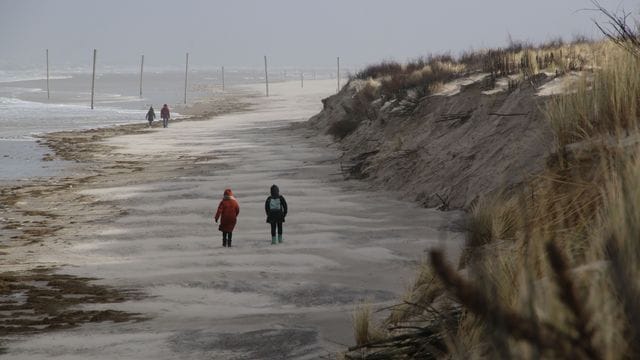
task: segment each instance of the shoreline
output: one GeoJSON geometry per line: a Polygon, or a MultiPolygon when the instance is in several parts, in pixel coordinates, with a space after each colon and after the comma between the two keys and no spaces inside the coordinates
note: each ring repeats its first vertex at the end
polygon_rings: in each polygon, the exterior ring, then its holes
{"type": "MultiPolygon", "coordinates": [[[[53,151],[44,143],[49,134],[80,131],[94,131],[105,128],[134,128],[139,125],[146,125],[145,115],[149,105],[142,110],[134,104],[125,103],[121,105],[106,103],[97,105],[94,111],[73,102],[69,103],[63,99],[49,101],[45,99],[36,99],[22,100],[18,95],[16,101],[28,101],[40,105],[37,119],[33,109],[8,108],[9,112],[0,117],[0,123],[6,123],[7,127],[0,142],[1,157],[0,162],[7,170],[0,178],[0,186],[18,185],[58,176],[64,176],[65,169],[69,164],[57,159],[53,151]],[[61,109],[69,106],[75,107],[66,113],[61,109]],[[82,109],[82,114],[77,113],[77,109],[82,109]]],[[[230,98],[251,97],[250,85],[235,85],[223,92],[214,89],[193,98],[188,105],[175,104],[171,107],[173,123],[187,120],[197,120],[236,110],[230,107],[230,98]]],[[[159,120],[154,121],[156,127],[159,120]]]]}
{"type": "MultiPolygon", "coordinates": [[[[161,129],[161,120],[156,119],[150,129],[146,121],[138,123],[122,124],[116,124],[103,127],[77,130],[70,130],[46,133],[39,137],[38,143],[48,147],[56,154],[51,157],[69,161],[84,161],[91,157],[91,154],[100,150],[99,142],[108,138],[117,136],[141,134],[154,129],[161,129]],[[83,149],[76,149],[79,144],[83,149]]],[[[256,95],[248,92],[240,92],[229,93],[221,97],[213,98],[207,101],[199,101],[184,108],[180,118],[170,119],[169,125],[177,124],[190,121],[201,121],[225,114],[250,110],[253,105],[249,100],[256,95]]]]}

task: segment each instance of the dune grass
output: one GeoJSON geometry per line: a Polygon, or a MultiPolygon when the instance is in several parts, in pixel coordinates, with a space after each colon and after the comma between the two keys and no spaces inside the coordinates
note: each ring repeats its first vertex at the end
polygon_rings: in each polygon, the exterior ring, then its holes
{"type": "Polygon", "coordinates": [[[636,56],[621,51],[609,45],[604,57],[600,62],[600,70],[591,78],[585,77],[578,85],[573,94],[555,98],[547,111],[557,139],[557,144],[560,149],[569,144],[599,136],[620,138],[636,130],[638,126],[638,117],[640,113],[640,99],[631,95],[640,93],[640,78],[636,75],[640,61],[636,56]]]}
{"type": "Polygon", "coordinates": [[[583,38],[579,38],[567,44],[559,38],[539,45],[512,42],[508,47],[488,50],[467,51],[457,58],[450,55],[432,55],[412,59],[404,63],[389,60],[369,66],[351,76],[349,80],[374,80],[379,86],[365,87],[360,91],[366,91],[369,98],[405,99],[411,92],[414,96],[421,97],[437,91],[439,85],[469,74],[481,72],[489,74],[492,79],[515,74],[527,78],[544,71],[562,74],[567,72],[583,70],[587,65],[593,62],[595,43],[583,38]]]}
{"type": "Polygon", "coordinates": [[[377,120],[381,106],[391,100],[401,114],[410,114],[424,97],[440,92],[448,82],[470,75],[484,75],[482,82],[483,91],[494,89],[498,79],[507,77],[509,92],[517,89],[520,83],[525,80],[535,82],[538,75],[543,72],[560,76],[568,72],[582,70],[595,64],[594,60],[603,50],[601,43],[580,39],[567,43],[557,39],[540,45],[512,42],[507,48],[499,49],[469,51],[456,58],[450,55],[432,55],[413,59],[401,64],[395,61],[384,61],[367,67],[351,76],[345,89],[355,89],[352,97],[341,105],[346,114],[327,129],[327,133],[340,141],[358,129],[363,120],[377,120]],[[381,99],[375,107],[372,103],[381,99]]]}
{"type": "Polygon", "coordinates": [[[353,313],[352,318],[354,336],[357,345],[361,345],[367,343],[372,340],[371,331],[372,322],[371,317],[371,306],[368,304],[361,304],[356,307],[353,313]]]}
{"type": "MultiPolygon", "coordinates": [[[[356,346],[382,359],[429,358],[474,359],[640,359],[640,193],[640,132],[638,128],[640,92],[640,59],[626,47],[603,41],[590,49],[573,50],[593,53],[592,61],[583,65],[592,67],[592,71],[586,72],[573,92],[558,96],[548,103],[546,113],[557,140],[555,152],[550,156],[546,170],[519,192],[478,202],[471,210],[465,228],[467,236],[466,258],[461,261],[462,271],[456,271],[440,250],[430,251],[430,259],[401,303],[392,309],[386,321],[377,325],[384,339],[356,346]]],[[[524,49],[514,55],[534,59],[533,51],[524,49]]],[[[346,358],[366,358],[357,353],[348,353],[346,358]]]]}

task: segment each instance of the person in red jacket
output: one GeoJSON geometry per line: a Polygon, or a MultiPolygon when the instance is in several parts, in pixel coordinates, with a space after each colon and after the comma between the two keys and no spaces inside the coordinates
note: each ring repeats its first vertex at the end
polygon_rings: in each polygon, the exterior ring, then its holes
{"type": "Polygon", "coordinates": [[[232,233],[236,224],[239,211],[239,205],[237,201],[234,197],[231,189],[226,189],[224,192],[223,199],[219,204],[215,217],[216,224],[220,218],[219,230],[223,233],[223,247],[231,247],[232,237],[232,233]]]}
{"type": "Polygon", "coordinates": [[[170,112],[167,104],[164,104],[161,110],[161,117],[163,121],[163,127],[166,128],[168,127],[168,123],[170,116],[170,112]]]}

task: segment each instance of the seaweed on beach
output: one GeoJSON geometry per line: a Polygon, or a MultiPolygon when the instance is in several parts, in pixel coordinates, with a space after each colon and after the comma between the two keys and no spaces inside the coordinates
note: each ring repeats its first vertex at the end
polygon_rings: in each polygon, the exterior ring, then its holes
{"type": "Polygon", "coordinates": [[[145,319],[140,314],[114,310],[88,310],[75,308],[82,304],[104,304],[122,302],[128,300],[141,298],[141,294],[129,289],[118,289],[102,285],[93,284],[94,279],[54,273],[52,269],[38,268],[27,272],[8,272],[0,273],[0,336],[6,336],[12,334],[36,333],[58,329],[64,329],[78,326],[82,323],[111,321],[116,322],[139,321],[145,319]]]}

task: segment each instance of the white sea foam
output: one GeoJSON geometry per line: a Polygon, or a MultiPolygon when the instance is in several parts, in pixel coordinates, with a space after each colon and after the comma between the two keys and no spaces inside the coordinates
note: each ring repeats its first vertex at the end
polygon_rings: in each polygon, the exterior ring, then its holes
{"type": "MultiPolygon", "coordinates": [[[[145,111],[137,110],[123,109],[104,107],[97,107],[92,110],[86,105],[51,103],[45,103],[22,100],[14,98],[10,98],[0,97],[0,109],[4,111],[39,110],[55,111],[57,110],[72,115],[75,113],[82,113],[86,115],[107,113],[111,114],[136,115],[143,114],[145,111]]],[[[7,113],[3,114],[0,114],[0,119],[7,117],[7,113]]]]}
{"type": "MultiPolygon", "coordinates": [[[[45,80],[46,78],[46,73],[42,70],[20,70],[14,71],[0,70],[0,83],[9,83],[22,81],[45,80]]],[[[68,79],[72,77],[71,75],[50,75],[50,80],[68,79]]]]}
{"type": "Polygon", "coordinates": [[[86,105],[70,104],[40,103],[12,98],[0,97],[0,139],[8,140],[13,139],[29,139],[32,134],[81,128],[100,127],[117,124],[144,121],[145,111],[122,109],[107,107],[97,107],[92,110],[86,105]]]}

